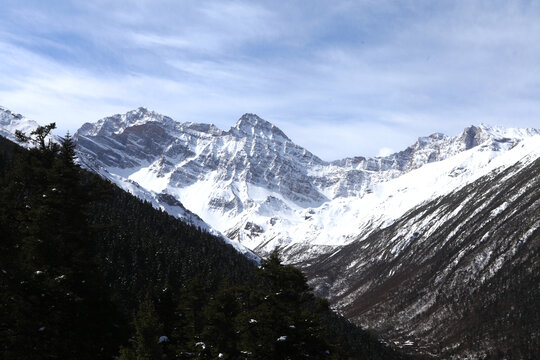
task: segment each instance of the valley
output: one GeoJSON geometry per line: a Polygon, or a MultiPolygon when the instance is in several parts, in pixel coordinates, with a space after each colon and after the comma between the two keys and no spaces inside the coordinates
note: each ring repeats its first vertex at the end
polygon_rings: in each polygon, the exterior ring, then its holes
{"type": "MultiPolygon", "coordinates": [[[[454,137],[437,133],[423,137],[404,150],[388,156],[374,158],[354,157],[328,162],[297,145],[276,126],[254,114],[245,114],[228,130],[222,130],[211,124],[183,123],[144,108],[138,109],[85,124],[74,135],[80,164],[157,208],[219,237],[252,260],[258,261],[277,249],[285,262],[303,269],[316,294],[328,298],[333,309],[363,328],[376,332],[385,343],[413,355],[448,358],[503,356],[518,358],[534,353],[539,341],[537,306],[540,256],[540,197],[539,188],[540,130],[493,127],[486,125],[470,126],[454,137]]],[[[3,111],[6,134],[15,127],[28,128],[25,118],[3,111]]]]}

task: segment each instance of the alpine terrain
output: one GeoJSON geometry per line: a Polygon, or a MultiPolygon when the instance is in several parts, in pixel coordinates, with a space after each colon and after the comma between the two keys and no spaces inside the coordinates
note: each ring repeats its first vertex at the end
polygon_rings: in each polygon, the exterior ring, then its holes
{"type": "Polygon", "coordinates": [[[77,163],[73,138],[67,135],[58,142],[44,141],[55,125],[48,124],[16,137],[31,144],[26,150],[0,135],[0,291],[0,358],[7,360],[48,359],[129,360],[152,359],[313,359],[404,360],[409,358],[380,343],[375,336],[356,327],[330,309],[327,301],[314,296],[303,272],[290,265],[283,265],[277,253],[255,262],[207,231],[172,216],[135,197],[94,173],[82,169],[77,163]]]}
{"type": "Polygon", "coordinates": [[[176,199],[214,228],[263,256],[276,248],[291,262],[299,262],[351,242],[359,236],[365,237],[375,230],[390,224],[415,206],[461,187],[500,167],[512,166],[520,155],[514,145],[525,139],[532,139],[524,152],[536,146],[540,129],[504,129],[485,126],[471,126],[455,137],[436,134],[419,138],[417,142],[403,151],[386,157],[371,158],[353,157],[327,163],[293,142],[277,127],[253,114],[245,114],[226,132],[211,124],[181,123],[143,108],[109,117],[92,124],[84,124],[75,135],[82,164],[117,182],[127,182],[168,199],[176,199]],[[494,160],[513,149],[510,155],[494,160]]]}
{"type": "MultiPolygon", "coordinates": [[[[279,128],[254,114],[245,114],[227,131],[213,125],[178,121],[143,108],[124,113],[82,125],[74,136],[80,164],[175,216],[214,232],[251,257],[268,255],[277,248],[284,260],[303,269],[318,293],[328,298],[332,306],[356,324],[377,332],[383,341],[411,353],[436,358],[533,358],[540,355],[540,321],[538,307],[540,272],[540,129],[511,129],[481,125],[468,127],[455,137],[438,133],[423,137],[406,149],[389,156],[372,158],[354,157],[328,162],[297,145],[279,128]]],[[[13,114],[3,109],[2,122],[14,126],[13,114]]]]}

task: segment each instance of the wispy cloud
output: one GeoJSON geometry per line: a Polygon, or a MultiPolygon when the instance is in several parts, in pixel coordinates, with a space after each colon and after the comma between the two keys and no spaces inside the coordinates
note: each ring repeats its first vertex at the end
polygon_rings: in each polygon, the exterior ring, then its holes
{"type": "Polygon", "coordinates": [[[181,121],[205,121],[228,129],[243,112],[255,112],[282,127],[294,140],[325,159],[359,155],[376,155],[388,148],[399,150],[413,142],[415,137],[437,131],[454,134],[467,125],[483,122],[511,126],[540,126],[540,21],[540,4],[533,2],[420,1],[398,2],[389,0],[340,1],[331,3],[317,0],[304,3],[252,1],[129,1],[53,2],[5,0],[0,33],[0,104],[42,122],[56,121],[62,130],[76,130],[82,123],[139,106],[147,106],[181,121]]]}

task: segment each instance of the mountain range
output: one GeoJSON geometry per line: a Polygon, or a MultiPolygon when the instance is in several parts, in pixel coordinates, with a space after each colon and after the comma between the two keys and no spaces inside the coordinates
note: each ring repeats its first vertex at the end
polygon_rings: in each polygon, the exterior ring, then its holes
{"type": "MultiPolygon", "coordinates": [[[[533,310],[537,307],[540,236],[540,198],[538,179],[540,163],[540,129],[511,129],[482,125],[468,127],[454,137],[438,133],[420,138],[405,150],[385,157],[354,157],[328,162],[297,145],[276,126],[254,114],[245,114],[227,131],[210,124],[179,122],[142,107],[124,114],[111,116],[82,126],[74,135],[79,160],[82,165],[168,213],[216,234],[252,259],[269,254],[277,248],[285,260],[302,268],[319,294],[328,298],[334,308],[358,325],[377,331],[383,341],[412,353],[432,357],[479,358],[501,353],[511,358],[527,357],[540,341],[538,322],[524,320],[525,315],[531,320],[538,319],[533,310]]],[[[5,109],[0,109],[0,134],[10,136],[15,129],[27,131],[37,124],[5,109]]]]}

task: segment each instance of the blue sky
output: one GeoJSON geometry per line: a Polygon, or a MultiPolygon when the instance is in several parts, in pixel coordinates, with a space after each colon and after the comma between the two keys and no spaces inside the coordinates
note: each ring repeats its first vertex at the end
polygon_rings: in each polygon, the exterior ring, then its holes
{"type": "Polygon", "coordinates": [[[359,0],[355,1],[173,1],[149,0],[113,1],[34,1],[2,0],[0,20],[0,105],[45,124],[56,120],[60,135],[68,130],[73,132],[83,123],[144,106],[180,121],[211,122],[226,130],[244,113],[253,112],[279,126],[293,140],[324,159],[331,160],[348,156],[373,156],[403,149],[419,136],[437,132],[455,135],[468,125],[481,123],[518,127],[540,127],[540,1],[422,1],[359,0]]]}

